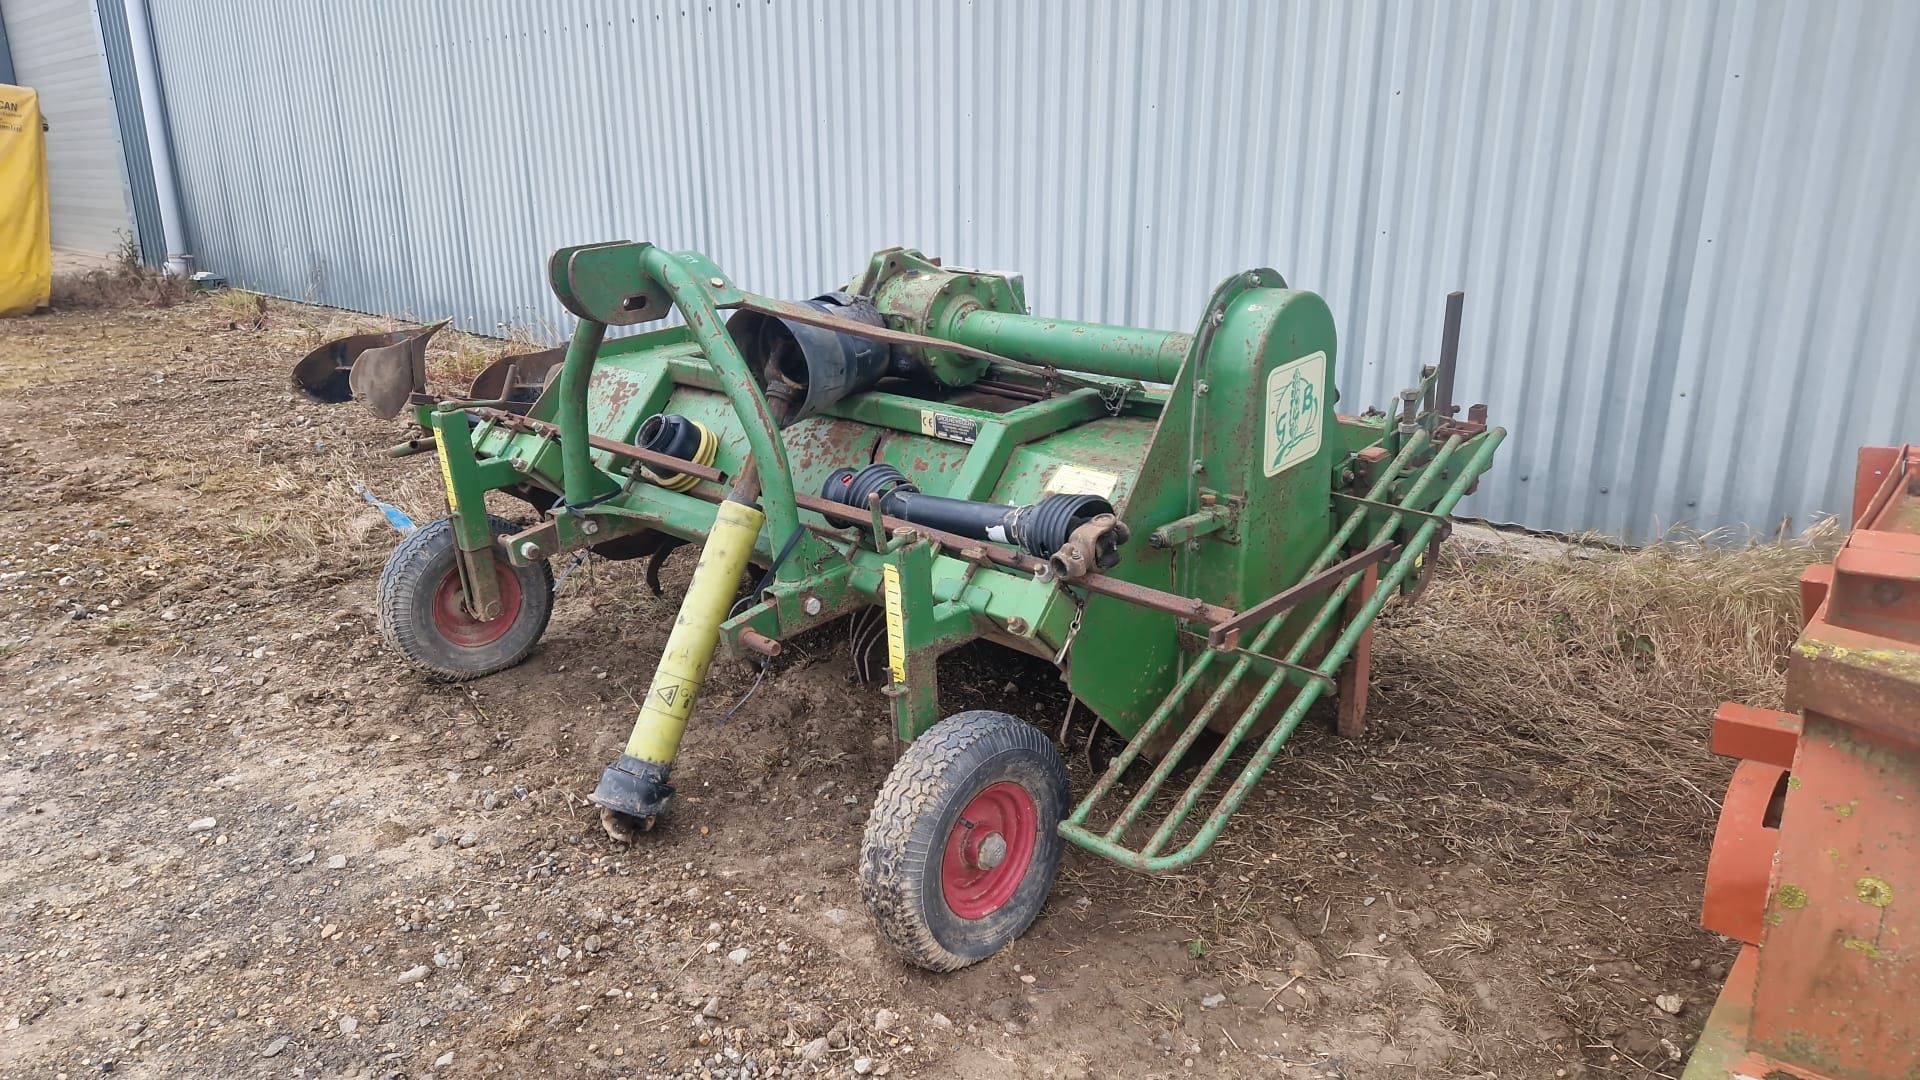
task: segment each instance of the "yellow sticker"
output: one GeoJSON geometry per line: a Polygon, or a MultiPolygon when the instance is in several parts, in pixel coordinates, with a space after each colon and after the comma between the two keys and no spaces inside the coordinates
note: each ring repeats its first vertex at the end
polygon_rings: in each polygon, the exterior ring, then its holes
{"type": "Polygon", "coordinates": [[[1075,494],[1092,495],[1111,500],[1120,478],[1114,474],[1068,464],[1061,466],[1055,470],[1043,489],[1043,494],[1075,494]]]}
{"type": "Polygon", "coordinates": [[[450,511],[457,514],[459,510],[459,506],[450,463],[444,441],[436,438],[435,443],[436,453],[442,473],[448,503],[450,511]]]}
{"type": "Polygon", "coordinates": [[[892,681],[901,684],[906,683],[906,651],[899,570],[893,563],[883,565],[883,590],[887,632],[888,661],[892,681]]]}

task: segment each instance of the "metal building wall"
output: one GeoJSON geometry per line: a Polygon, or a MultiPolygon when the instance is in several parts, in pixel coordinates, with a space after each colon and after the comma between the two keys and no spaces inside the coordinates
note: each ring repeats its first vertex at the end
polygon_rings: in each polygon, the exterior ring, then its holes
{"type": "Polygon", "coordinates": [[[127,193],[133,216],[134,232],[141,261],[156,268],[165,264],[167,252],[139,90],[127,20],[130,15],[122,0],[91,0],[98,21],[123,164],[127,193]]]}
{"type": "Polygon", "coordinates": [[[799,297],[845,279],[873,248],[904,242],[962,264],[1023,269],[1035,311],[1184,329],[1225,274],[1262,263],[1327,297],[1341,323],[1340,383],[1347,406],[1383,403],[1436,353],[1444,292],[1468,291],[1461,396],[1487,402],[1515,436],[1468,512],[1537,528],[1643,537],[1675,523],[1767,529],[1841,507],[1854,444],[1916,434],[1920,197],[1920,5],[1894,0],[1609,3],[902,0],[450,0],[392,5],[369,0],[154,0],[153,9],[195,249],[202,264],[249,288],[361,310],[560,333],[564,320],[541,284],[545,255],[561,244],[625,237],[705,250],[751,289],[799,297]]]}
{"type": "Polygon", "coordinates": [[[100,36],[90,4],[73,0],[0,0],[0,10],[19,84],[39,90],[42,112],[49,126],[46,142],[53,246],[96,255],[115,255],[132,233],[115,113],[106,75],[100,36]]]}

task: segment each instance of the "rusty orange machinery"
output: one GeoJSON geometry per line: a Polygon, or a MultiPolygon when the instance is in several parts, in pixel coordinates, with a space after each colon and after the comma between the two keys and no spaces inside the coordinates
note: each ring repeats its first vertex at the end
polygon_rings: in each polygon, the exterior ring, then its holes
{"type": "Polygon", "coordinates": [[[1689,1080],[1913,1080],[1920,1077],[1920,448],[1865,447],[1856,476],[1852,532],[1831,566],[1811,566],[1801,576],[1803,628],[1789,659],[1786,713],[1727,704],[1714,716],[1713,751],[1740,760],[1726,796],[1708,867],[1702,924],[1745,943],[1684,1075],[1689,1080]]]}

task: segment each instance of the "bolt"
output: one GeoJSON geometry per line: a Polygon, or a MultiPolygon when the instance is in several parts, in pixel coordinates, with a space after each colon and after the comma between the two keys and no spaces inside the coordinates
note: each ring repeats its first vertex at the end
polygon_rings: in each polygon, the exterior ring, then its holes
{"type": "Polygon", "coordinates": [[[723,278],[715,276],[709,279],[709,284],[715,288],[720,288],[725,286],[725,282],[723,278]]]}
{"type": "Polygon", "coordinates": [[[520,547],[520,552],[524,559],[535,560],[542,557],[542,552],[539,546],[533,541],[526,541],[520,547]]]}
{"type": "Polygon", "coordinates": [[[1191,463],[1191,472],[1197,474],[1203,472],[1204,466],[1201,459],[1194,459],[1191,463]]]}
{"type": "Polygon", "coordinates": [[[523,473],[528,471],[529,465],[524,459],[516,458],[510,459],[510,466],[512,470],[518,473],[523,473]]]}
{"type": "Polygon", "coordinates": [[[812,595],[807,595],[803,600],[802,606],[805,613],[810,616],[818,615],[823,609],[823,604],[819,597],[812,595]]]}
{"type": "Polygon", "coordinates": [[[1195,391],[1196,395],[1205,395],[1209,392],[1210,386],[1208,382],[1204,380],[1200,380],[1196,382],[1195,391]]]}
{"type": "Polygon", "coordinates": [[[1209,317],[1208,321],[1209,325],[1216,328],[1223,324],[1224,318],[1224,310],[1215,310],[1209,317]]]}
{"type": "Polygon", "coordinates": [[[1030,631],[1030,626],[1026,618],[1015,616],[1007,620],[1007,628],[1009,632],[1019,636],[1026,636],[1030,631]]]}
{"type": "Polygon", "coordinates": [[[1250,272],[1247,277],[1249,285],[1258,286],[1262,284],[1262,278],[1260,274],[1256,272],[1250,272]]]}
{"type": "Polygon", "coordinates": [[[600,530],[600,525],[597,521],[588,520],[582,524],[582,532],[586,535],[596,535],[600,530]]]}
{"type": "Polygon", "coordinates": [[[1889,606],[1899,602],[1903,595],[1903,587],[1897,582],[1883,580],[1875,584],[1872,591],[1875,602],[1884,606],[1889,606]]]}
{"type": "Polygon", "coordinates": [[[1190,539],[1185,542],[1186,550],[1190,552],[1197,552],[1200,548],[1200,541],[1196,539],[1190,539]]]}
{"type": "Polygon", "coordinates": [[[1203,493],[1200,497],[1200,503],[1202,507],[1211,508],[1215,506],[1218,500],[1216,495],[1212,493],[1203,493]]]}

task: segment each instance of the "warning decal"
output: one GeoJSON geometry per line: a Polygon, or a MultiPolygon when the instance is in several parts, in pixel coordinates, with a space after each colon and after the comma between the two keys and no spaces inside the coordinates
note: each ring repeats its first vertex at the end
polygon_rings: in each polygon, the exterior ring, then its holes
{"type": "Polygon", "coordinates": [[[905,661],[906,657],[900,577],[898,567],[891,562],[883,566],[883,594],[886,623],[889,667],[892,682],[903,685],[906,681],[905,661]]]}

